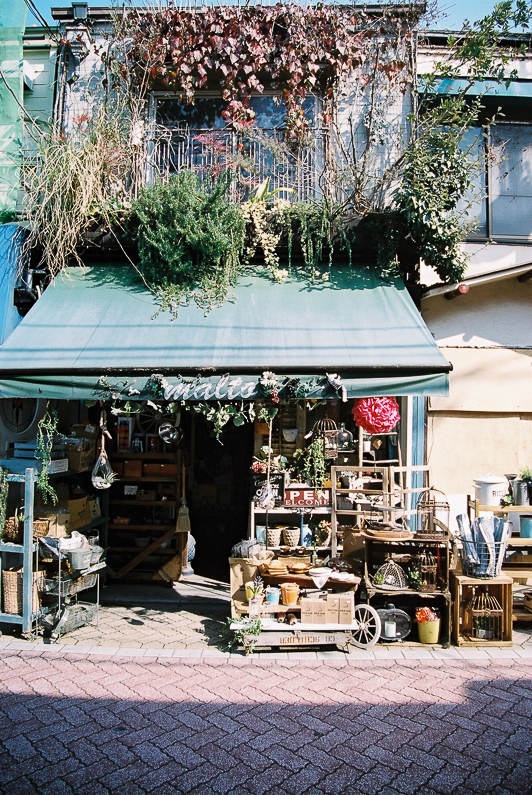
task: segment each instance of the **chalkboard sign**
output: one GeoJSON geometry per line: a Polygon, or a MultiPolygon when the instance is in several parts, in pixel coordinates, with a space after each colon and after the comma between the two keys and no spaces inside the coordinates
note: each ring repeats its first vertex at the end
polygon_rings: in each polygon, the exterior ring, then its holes
{"type": "Polygon", "coordinates": [[[256,503],[257,507],[270,508],[276,505],[282,505],[284,501],[286,474],[285,472],[270,472],[269,485],[267,475],[263,473],[253,473],[252,478],[252,488],[251,499],[256,503]]]}

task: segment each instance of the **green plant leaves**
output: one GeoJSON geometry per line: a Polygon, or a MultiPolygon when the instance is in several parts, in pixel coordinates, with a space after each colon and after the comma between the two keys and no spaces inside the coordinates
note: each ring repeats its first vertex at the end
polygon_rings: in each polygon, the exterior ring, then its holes
{"type": "Polygon", "coordinates": [[[157,183],[141,192],[138,200],[133,203],[132,209],[137,225],[137,236],[139,259],[138,268],[144,279],[158,295],[163,308],[169,308],[176,314],[179,306],[191,298],[207,310],[223,302],[241,270],[244,245],[245,224],[238,207],[230,202],[227,196],[230,183],[229,171],[216,180],[203,179],[191,171],[182,171],[165,183],[157,183]]]}

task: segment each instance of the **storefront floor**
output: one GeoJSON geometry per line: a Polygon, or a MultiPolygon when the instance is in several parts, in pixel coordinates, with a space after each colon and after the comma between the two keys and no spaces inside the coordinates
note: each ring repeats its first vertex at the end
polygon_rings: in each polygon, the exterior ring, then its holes
{"type": "MultiPolygon", "coordinates": [[[[228,647],[227,619],[230,612],[229,587],[226,583],[192,575],[184,578],[174,586],[146,585],[110,585],[102,588],[98,622],[72,631],[53,641],[40,635],[31,640],[21,638],[17,631],[2,627],[3,633],[0,637],[0,649],[10,648],[29,649],[44,652],[48,649],[85,654],[108,654],[122,656],[150,656],[205,659],[243,656],[242,651],[230,651],[228,647]]],[[[525,624],[514,626],[513,647],[458,647],[444,648],[401,645],[379,645],[367,650],[353,648],[349,655],[339,649],[316,649],[256,651],[251,659],[271,658],[287,660],[315,660],[324,659],[348,662],[363,659],[492,659],[502,657],[532,657],[532,625],[525,624]]]]}

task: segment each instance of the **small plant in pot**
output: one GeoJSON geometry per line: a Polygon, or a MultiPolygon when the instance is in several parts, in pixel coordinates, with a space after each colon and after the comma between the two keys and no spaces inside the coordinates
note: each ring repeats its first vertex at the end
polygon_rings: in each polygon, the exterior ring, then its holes
{"type": "Polygon", "coordinates": [[[511,481],[511,490],[513,502],[516,505],[529,505],[532,491],[532,469],[528,467],[524,467],[516,478],[511,481]]]}
{"type": "Polygon", "coordinates": [[[415,614],[418,627],[418,634],[420,642],[431,644],[438,643],[440,623],[440,616],[438,610],[427,606],[416,608],[415,614]]]}
{"type": "Polygon", "coordinates": [[[532,467],[525,467],[520,474],[521,480],[526,483],[528,494],[528,501],[530,505],[532,502],[532,467]]]}

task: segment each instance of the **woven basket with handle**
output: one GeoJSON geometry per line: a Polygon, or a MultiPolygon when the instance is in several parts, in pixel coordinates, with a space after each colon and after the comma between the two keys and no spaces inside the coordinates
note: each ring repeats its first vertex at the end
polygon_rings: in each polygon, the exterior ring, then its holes
{"type": "MultiPolygon", "coordinates": [[[[14,543],[22,543],[24,535],[24,519],[16,513],[16,515],[6,518],[2,534],[2,538],[5,542],[14,543]]],[[[34,539],[48,535],[50,526],[50,519],[33,519],[33,537],[34,539]]]]}
{"type": "Polygon", "coordinates": [[[10,543],[21,543],[23,539],[23,523],[16,512],[15,515],[6,518],[2,534],[2,541],[10,543]]]}

